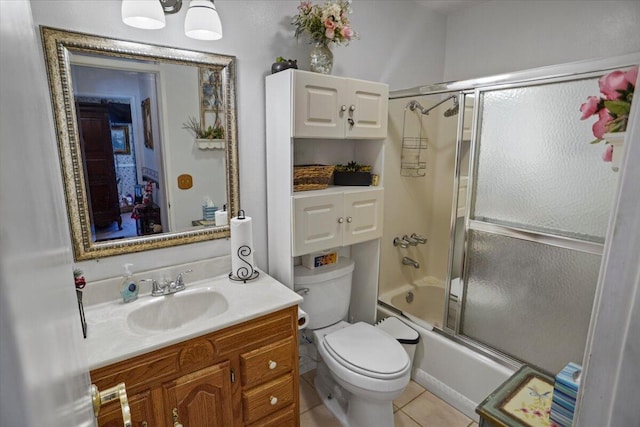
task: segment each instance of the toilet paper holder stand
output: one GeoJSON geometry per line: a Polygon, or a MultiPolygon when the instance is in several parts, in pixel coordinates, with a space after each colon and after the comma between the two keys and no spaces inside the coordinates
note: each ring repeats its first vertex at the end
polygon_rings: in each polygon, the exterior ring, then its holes
{"type": "Polygon", "coordinates": [[[251,263],[247,262],[245,258],[251,254],[252,250],[248,245],[242,245],[237,249],[238,258],[244,262],[247,266],[242,266],[237,269],[237,271],[231,271],[229,274],[229,279],[233,281],[245,282],[256,279],[259,275],[259,271],[258,271],[252,267],[251,263]]]}

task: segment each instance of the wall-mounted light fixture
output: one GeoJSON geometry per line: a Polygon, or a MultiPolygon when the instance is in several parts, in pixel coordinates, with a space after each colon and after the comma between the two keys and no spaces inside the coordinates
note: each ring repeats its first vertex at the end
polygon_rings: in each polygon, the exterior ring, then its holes
{"type": "MultiPolygon", "coordinates": [[[[122,0],[121,14],[123,22],[127,25],[138,28],[147,29],[160,29],[166,27],[165,14],[172,14],[178,12],[182,5],[182,0],[122,0]]],[[[185,19],[185,35],[191,38],[203,40],[217,40],[222,38],[222,28],[220,19],[213,0],[191,0],[185,19]]]]}

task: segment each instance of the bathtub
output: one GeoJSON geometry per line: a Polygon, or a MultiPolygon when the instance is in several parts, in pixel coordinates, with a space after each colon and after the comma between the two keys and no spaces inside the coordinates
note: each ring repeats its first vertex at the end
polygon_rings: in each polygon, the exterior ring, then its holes
{"type": "MultiPolygon", "coordinates": [[[[427,277],[412,284],[405,284],[393,290],[380,295],[379,300],[401,311],[405,316],[426,329],[430,330],[434,327],[441,329],[444,315],[444,308],[446,299],[445,294],[445,287],[443,281],[433,277],[427,277]]],[[[454,298],[458,295],[459,282],[457,278],[452,281],[452,294],[454,298]]]]}
{"type": "MultiPolygon", "coordinates": [[[[444,287],[427,280],[422,286],[411,285],[403,286],[392,292],[381,295],[380,301],[402,310],[403,314],[399,315],[380,303],[377,308],[378,320],[392,315],[397,317],[420,334],[420,342],[417,347],[413,363],[412,379],[426,389],[474,420],[479,421],[475,409],[486,397],[513,374],[514,370],[499,363],[457,342],[433,327],[442,322],[444,307],[444,287]],[[409,303],[406,298],[408,292],[413,292],[413,302],[409,303]],[[422,309],[433,309],[431,313],[417,311],[418,307],[422,309]]],[[[458,294],[457,284],[452,284],[452,293],[458,294]]]]}

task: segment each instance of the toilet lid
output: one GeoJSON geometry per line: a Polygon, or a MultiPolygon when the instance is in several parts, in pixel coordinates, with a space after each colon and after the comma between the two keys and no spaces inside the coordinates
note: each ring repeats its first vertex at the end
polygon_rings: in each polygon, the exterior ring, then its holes
{"type": "Polygon", "coordinates": [[[334,358],[338,362],[344,366],[360,374],[376,378],[393,378],[403,375],[409,364],[409,358],[403,347],[389,335],[366,323],[359,322],[324,336],[323,344],[327,350],[334,358]]]}

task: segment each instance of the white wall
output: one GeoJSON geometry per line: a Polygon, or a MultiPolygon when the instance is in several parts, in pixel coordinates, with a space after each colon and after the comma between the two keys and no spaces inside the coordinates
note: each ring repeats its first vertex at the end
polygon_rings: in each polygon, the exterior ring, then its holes
{"type": "Polygon", "coordinates": [[[637,0],[627,1],[556,0],[552,1],[514,0],[495,0],[450,14],[447,21],[446,55],[444,81],[459,80],[587,59],[620,55],[640,51],[640,4],[637,0]]]}
{"type": "MultiPolygon", "coordinates": [[[[216,5],[222,20],[224,36],[220,41],[206,42],[189,39],[183,33],[183,24],[186,8],[176,15],[168,15],[165,30],[145,31],[125,26],[120,19],[120,0],[57,1],[39,0],[31,2],[35,24],[143,42],[237,56],[237,92],[240,171],[240,205],[254,220],[254,237],[256,260],[259,267],[265,269],[267,265],[266,181],[265,174],[264,78],[270,71],[270,66],[277,55],[297,59],[301,69],[308,69],[308,51],[310,47],[304,40],[296,41],[290,21],[299,1],[275,1],[217,0],[216,5]]],[[[360,40],[353,41],[350,46],[334,48],[334,74],[388,83],[393,90],[441,80],[444,61],[445,17],[410,1],[373,1],[355,0],[353,4],[352,25],[360,34],[360,40]]],[[[136,271],[223,255],[229,252],[228,242],[223,240],[154,251],[153,256],[141,253],[79,263],[89,281],[118,275],[123,262],[132,262],[136,271]]],[[[62,195],[62,187],[52,186],[51,191],[62,195]]],[[[43,144],[55,145],[53,138],[43,144]]]]}

